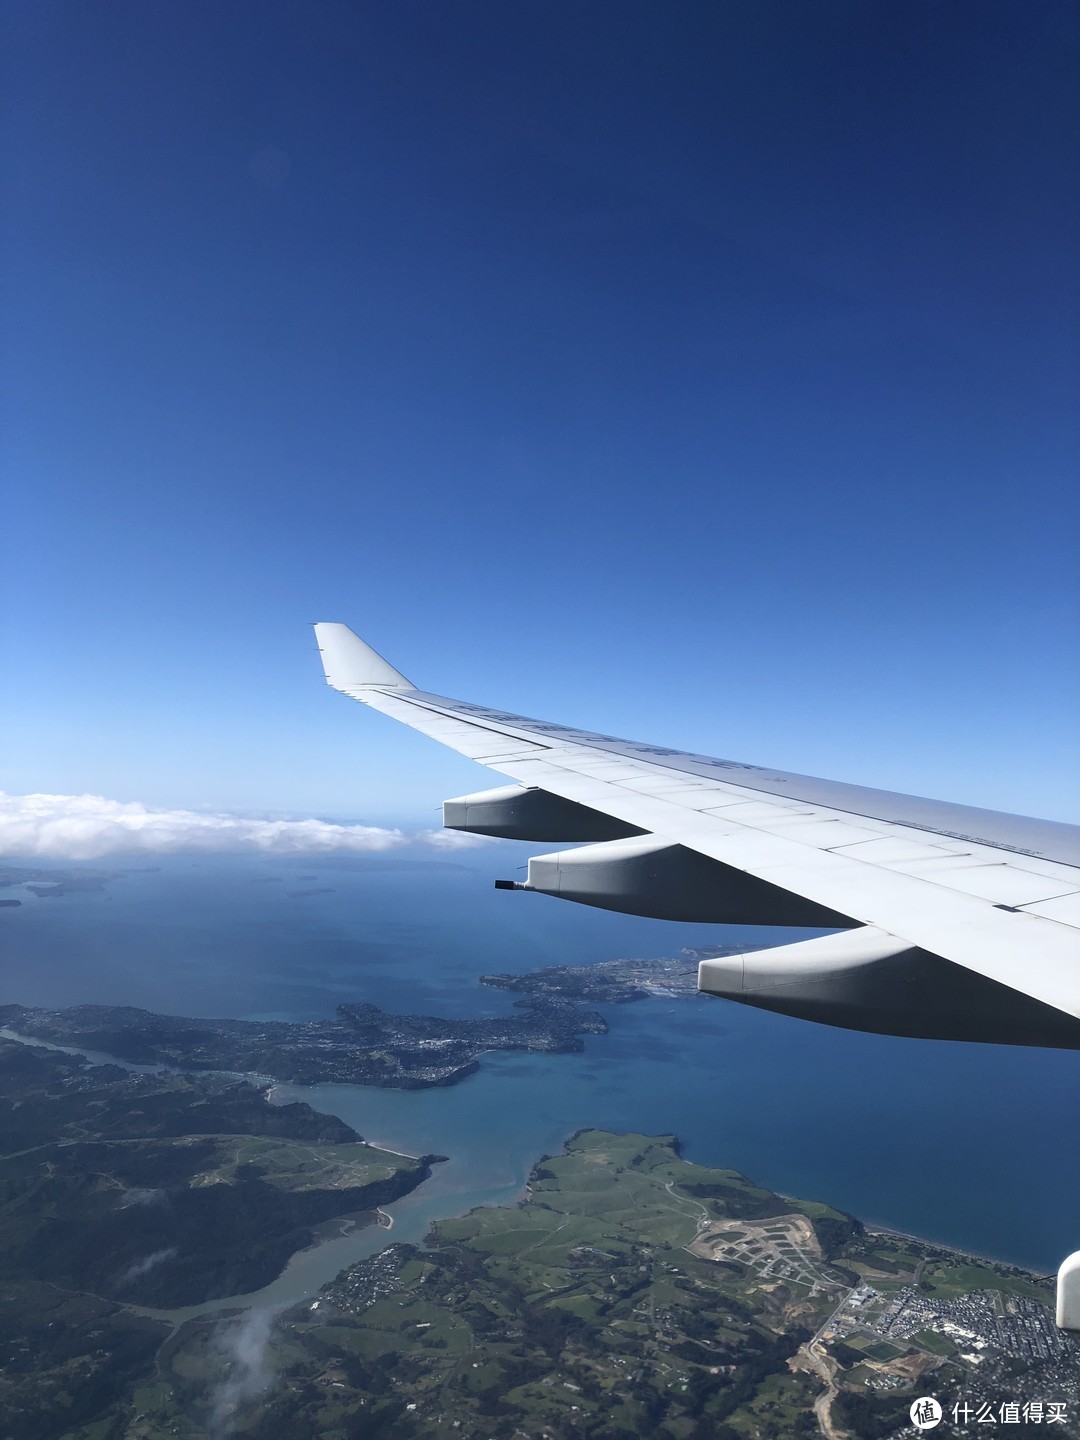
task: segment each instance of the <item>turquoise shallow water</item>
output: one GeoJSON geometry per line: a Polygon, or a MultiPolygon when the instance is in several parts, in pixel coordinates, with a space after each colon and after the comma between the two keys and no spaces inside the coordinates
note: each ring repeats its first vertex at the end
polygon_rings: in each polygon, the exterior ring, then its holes
{"type": "MultiPolygon", "coordinates": [[[[420,1239],[431,1218],[515,1198],[535,1158],[584,1125],[679,1134],[689,1159],[737,1168],[783,1192],[831,1201],[865,1219],[1048,1271],[1080,1243],[1080,1054],[910,1041],[838,1031],[698,997],[605,1008],[610,1034],[588,1038],[580,1056],[485,1056],[480,1074],[450,1089],[400,1093],[343,1086],[287,1091],[351,1122],[365,1137],[414,1154],[434,1150],[451,1156],[426,1185],[394,1207],[394,1239],[420,1239]]],[[[170,859],[155,874],[128,872],[98,893],[35,901],[0,912],[4,999],[26,1004],[127,1003],[179,1014],[325,1017],[339,1000],[368,999],[389,1009],[447,1014],[504,1013],[512,997],[475,984],[481,972],[673,952],[685,944],[724,943],[730,937],[716,927],[665,925],[490,889],[493,876],[512,873],[523,857],[515,846],[494,846],[450,863],[414,852],[381,860],[170,859]],[[288,895],[309,888],[333,893],[288,895]]],[[[373,1230],[299,1256],[279,1286],[294,1299],[388,1236],[373,1230]]]]}

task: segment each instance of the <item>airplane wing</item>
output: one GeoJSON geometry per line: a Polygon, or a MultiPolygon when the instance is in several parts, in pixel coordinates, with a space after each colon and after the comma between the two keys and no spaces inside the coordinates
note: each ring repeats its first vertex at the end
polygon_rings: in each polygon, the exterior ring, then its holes
{"type": "Polygon", "coordinates": [[[724,924],[786,925],[834,932],[769,950],[750,950],[701,962],[700,990],[765,1008],[853,1028],[908,1035],[1080,1048],[1080,827],[890,793],[637,743],[532,719],[418,690],[344,625],[324,623],[314,626],[329,685],[508,777],[515,784],[445,802],[443,822],[452,828],[537,841],[574,842],[579,847],[531,859],[522,888],[630,913],[724,924]]]}

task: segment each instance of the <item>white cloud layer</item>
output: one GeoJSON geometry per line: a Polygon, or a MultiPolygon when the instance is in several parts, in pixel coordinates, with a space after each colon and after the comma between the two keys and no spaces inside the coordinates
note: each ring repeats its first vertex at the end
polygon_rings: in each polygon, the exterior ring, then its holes
{"type": "Polygon", "coordinates": [[[329,822],[317,819],[271,820],[177,809],[154,809],[137,802],[121,802],[94,795],[71,796],[42,794],[10,795],[0,792],[0,854],[16,857],[90,860],[117,853],[224,852],[252,851],[277,854],[382,851],[418,842],[445,850],[472,846],[483,838],[439,829],[409,834],[403,830],[329,822]]]}

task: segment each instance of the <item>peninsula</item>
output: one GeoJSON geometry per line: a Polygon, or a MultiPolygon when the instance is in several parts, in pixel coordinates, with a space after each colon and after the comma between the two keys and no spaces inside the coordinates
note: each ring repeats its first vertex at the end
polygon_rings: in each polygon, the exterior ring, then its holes
{"type": "Polygon", "coordinates": [[[134,1007],[87,1005],[55,1010],[0,1005],[0,1027],[27,1038],[111,1056],[130,1064],[171,1066],[187,1070],[245,1072],[298,1084],[345,1083],[408,1089],[454,1084],[478,1070],[477,1056],[488,1050],[516,1050],[551,1053],[581,1051],[583,1035],[607,1033],[603,1017],[557,997],[538,997],[517,1002],[514,1015],[492,1018],[447,1019],[438,1017],[390,1014],[369,1003],[339,1004],[334,1021],[296,1022],[189,1018],[163,1015],[134,1007]]]}
{"type": "Polygon", "coordinates": [[[522,973],[497,973],[480,976],[480,984],[549,1000],[618,1004],[651,998],[697,996],[697,966],[701,960],[761,947],[744,947],[685,948],[678,955],[643,959],[623,958],[580,966],[555,966],[522,973]]]}
{"type": "Polygon", "coordinates": [[[0,1006],[0,1028],[33,1040],[109,1056],[129,1064],[173,1067],[186,1070],[243,1072],[297,1084],[344,1083],[407,1089],[455,1084],[478,1070],[478,1057],[487,1051],[581,1052],[585,1035],[604,1035],[609,1027],[601,1015],[582,1004],[621,1004],[652,997],[695,997],[698,960],[733,951],[715,948],[650,959],[621,959],[584,966],[557,966],[524,973],[487,974],[478,983],[524,996],[514,1003],[514,1014],[499,1017],[455,1018],[392,1014],[364,1001],[337,1005],[335,1020],[296,1022],[169,1016],[130,1006],[85,1005],[56,1010],[13,1005],[0,1006]]]}

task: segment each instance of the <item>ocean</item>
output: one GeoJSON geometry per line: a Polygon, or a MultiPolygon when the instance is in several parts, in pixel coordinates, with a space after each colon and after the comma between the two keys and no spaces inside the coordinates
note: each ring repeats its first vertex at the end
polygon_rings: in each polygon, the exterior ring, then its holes
{"type": "MultiPolygon", "coordinates": [[[[481,1204],[513,1202],[535,1160],[582,1126],[677,1134],[691,1161],[737,1169],[779,1192],[830,1202],[866,1221],[1047,1272],[1080,1245],[1080,1053],[907,1040],[835,1030],[701,996],[600,1007],[611,1029],[574,1055],[491,1054],[482,1059],[480,1073],[453,1087],[408,1093],[351,1086],[279,1087],[281,1099],[301,1098],[350,1122],[368,1139],[411,1154],[434,1151],[451,1156],[424,1186],[391,1208],[395,1229],[343,1237],[297,1258],[265,1299],[295,1299],[390,1239],[420,1240],[430,1220],[481,1204]]],[[[792,939],[792,932],[672,924],[610,914],[527,894],[493,891],[495,876],[514,876],[525,852],[507,843],[446,855],[416,849],[373,856],[176,856],[102,861],[83,868],[111,872],[101,891],[40,898],[20,887],[2,891],[24,905],[0,910],[3,1001],[35,1006],[126,1004],[182,1015],[301,1019],[328,1018],[340,1001],[366,1000],[393,1011],[453,1016],[507,1013],[514,996],[476,984],[481,973],[675,953],[684,946],[792,939]]]]}

